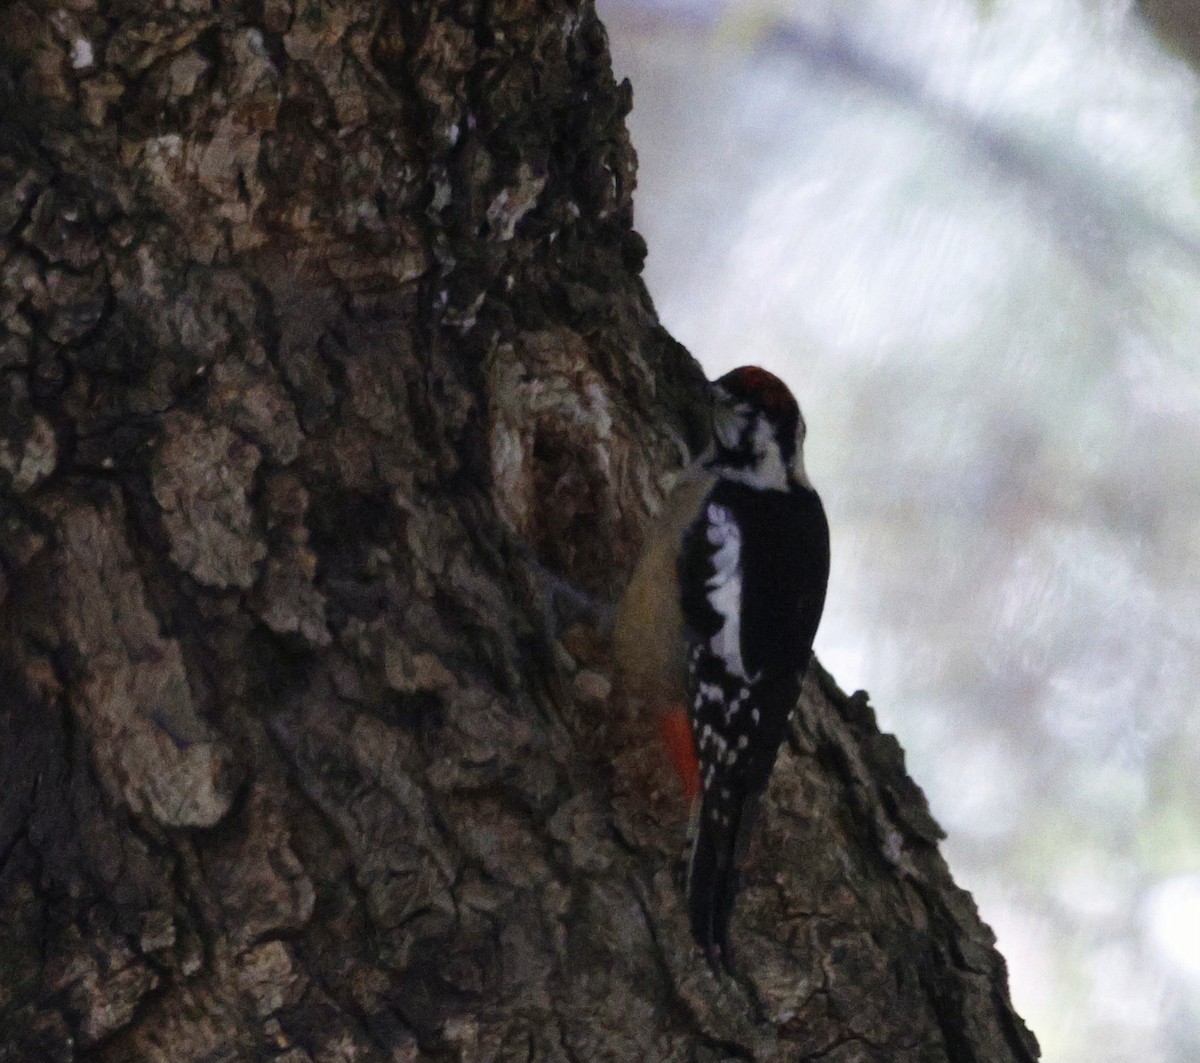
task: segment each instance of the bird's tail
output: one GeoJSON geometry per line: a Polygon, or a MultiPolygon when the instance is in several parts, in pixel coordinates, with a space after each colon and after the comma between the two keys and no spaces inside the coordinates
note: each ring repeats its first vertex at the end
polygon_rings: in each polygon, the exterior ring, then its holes
{"type": "Polygon", "coordinates": [[[727,788],[713,787],[705,792],[701,801],[687,877],[687,894],[692,934],[714,972],[718,972],[718,963],[729,973],[733,973],[733,956],[728,936],[731,917],[737,893],[740,867],[755,818],[758,796],[727,788]]]}

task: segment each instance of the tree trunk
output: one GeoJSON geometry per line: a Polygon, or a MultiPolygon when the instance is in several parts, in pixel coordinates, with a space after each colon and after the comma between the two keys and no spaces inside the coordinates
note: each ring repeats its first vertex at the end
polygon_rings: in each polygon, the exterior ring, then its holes
{"type": "Polygon", "coordinates": [[[631,91],[613,82],[604,32],[588,0],[229,0],[8,0],[0,10],[0,964],[0,1060],[15,1061],[767,1060],[1032,1060],[1037,1048],[1011,1007],[994,939],[937,854],[938,831],[892,737],[879,735],[864,695],[848,698],[814,669],[773,784],[734,926],[741,976],[717,982],[689,939],[675,876],[687,816],[636,709],[613,692],[604,640],[559,581],[611,602],[628,572],[665,475],[703,438],[702,374],[659,325],[638,274],[646,248],[631,227],[634,157],[623,124],[631,91]]]}
{"type": "Polygon", "coordinates": [[[1200,9],[1193,0],[1137,0],[1137,7],[1163,41],[1190,62],[1192,66],[1200,68],[1200,9]]]}

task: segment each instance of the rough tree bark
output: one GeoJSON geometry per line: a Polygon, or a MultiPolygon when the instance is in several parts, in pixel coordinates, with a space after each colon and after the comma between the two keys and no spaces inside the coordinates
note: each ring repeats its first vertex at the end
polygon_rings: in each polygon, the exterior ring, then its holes
{"type": "Polygon", "coordinates": [[[638,276],[645,246],[631,228],[634,157],[623,126],[631,90],[613,83],[604,33],[589,0],[154,0],[8,0],[0,9],[0,935],[0,1059],[7,1061],[664,1060],[1032,1060],[1037,1047],[1008,1002],[1004,966],[968,895],[954,886],[935,845],[939,834],[892,738],[878,733],[864,695],[846,698],[823,673],[809,683],[775,781],[735,926],[742,977],[717,984],[690,943],[674,878],[685,816],[636,710],[614,694],[600,633],[555,622],[550,573],[608,602],[617,595],[663,481],[703,432],[700,371],[660,327],[638,276]]]}

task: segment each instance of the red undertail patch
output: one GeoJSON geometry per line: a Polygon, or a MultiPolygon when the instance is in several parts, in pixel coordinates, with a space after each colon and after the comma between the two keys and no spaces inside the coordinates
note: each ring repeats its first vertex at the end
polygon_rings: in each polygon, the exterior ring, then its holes
{"type": "Polygon", "coordinates": [[[660,720],[660,733],[671,759],[674,768],[682,783],[685,797],[690,801],[696,798],[700,792],[699,767],[694,745],[690,723],[686,712],[681,708],[669,712],[660,720]]]}

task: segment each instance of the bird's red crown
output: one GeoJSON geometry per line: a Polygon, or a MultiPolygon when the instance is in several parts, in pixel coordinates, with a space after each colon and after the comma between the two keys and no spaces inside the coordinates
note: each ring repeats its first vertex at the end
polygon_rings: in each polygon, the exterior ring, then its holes
{"type": "Polygon", "coordinates": [[[778,377],[766,370],[756,366],[743,366],[728,372],[716,382],[735,399],[747,401],[760,407],[779,418],[789,414],[794,415],[798,413],[798,405],[789,388],[778,377]]]}

